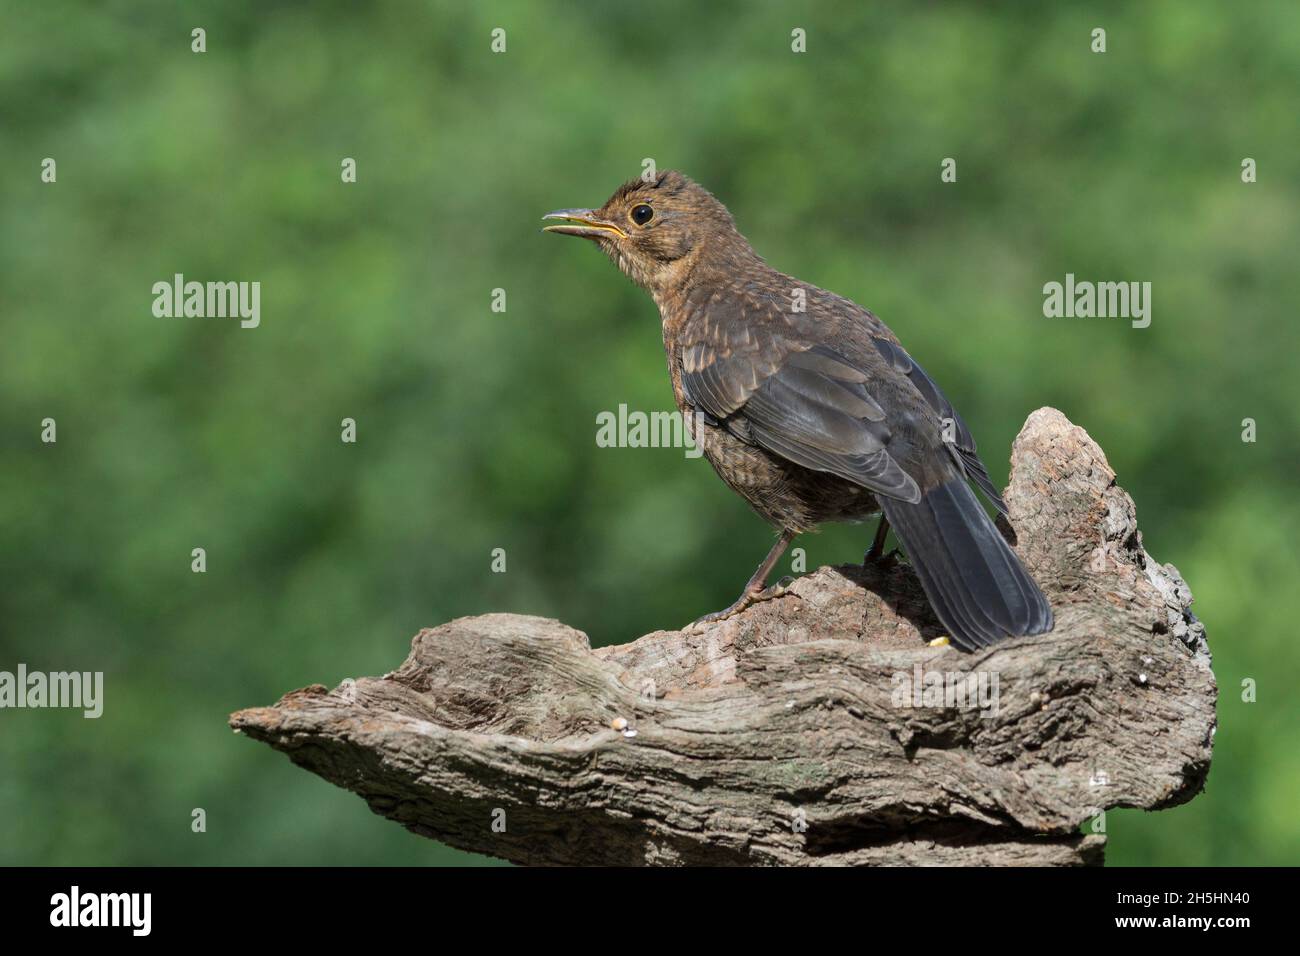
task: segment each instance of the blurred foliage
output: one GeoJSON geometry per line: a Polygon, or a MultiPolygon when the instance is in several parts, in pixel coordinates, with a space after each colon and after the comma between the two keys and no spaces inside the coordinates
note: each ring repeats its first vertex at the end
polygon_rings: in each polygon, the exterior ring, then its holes
{"type": "MultiPolygon", "coordinates": [[[[1215,760],[1205,795],[1173,811],[1111,813],[1109,861],[1120,864],[1279,864],[1300,861],[1297,608],[1295,315],[1300,304],[1296,91],[1300,86],[1300,8],[1288,0],[1229,8],[1209,0],[1133,4],[699,3],[64,3],[53,0],[0,11],[0,666],[106,671],[106,715],[94,722],[68,712],[0,712],[0,863],[436,863],[473,861],[368,814],[361,802],[226,729],[226,714],[306,684],[390,670],[417,628],[488,610],[553,615],[610,644],[725,606],[767,548],[771,532],[700,463],[673,450],[597,449],[597,411],[672,407],[655,307],[591,247],[538,234],[543,211],[599,203],[646,158],[688,172],[724,199],[757,249],[779,268],[863,302],[885,319],[964,411],[996,479],[1005,480],[1009,444],[1031,409],[1056,405],[1098,439],[1137,505],[1147,548],[1185,573],[1209,632],[1222,693],[1215,760]],[[1123,320],[1044,319],[1041,287],[1070,271],[1081,278],[1153,282],[1153,325],[1136,331],[1123,320]],[[178,272],[191,279],[261,281],[262,327],[244,331],[232,320],[154,318],[151,285],[178,272]],[[958,183],[939,183],[940,159],[958,158],[958,183]],[[38,441],[42,418],[58,420],[58,444],[38,441]],[[340,183],[342,157],[357,158],[359,182],[340,183]],[[207,548],[208,573],[190,573],[190,550],[207,548]],[[1109,52],[1089,52],[1093,27],[1107,28],[1109,52]],[[45,156],[58,160],[57,185],[38,180],[45,156]],[[358,420],[356,445],[338,440],[343,417],[358,420]],[[1240,182],[1244,156],[1258,160],[1259,183],[1240,182]],[[807,29],[808,53],[790,52],[792,27],[807,29]],[[507,29],[507,53],[488,51],[492,28],[507,29]],[[508,573],[489,573],[494,547],[507,549],[508,573]],[[1245,677],[1259,680],[1259,703],[1240,702],[1245,677]],[[193,807],[208,811],[208,833],[190,833],[193,807]],[[189,51],[194,26],[206,28],[208,53],[189,51]],[[1244,417],[1259,420],[1258,443],[1240,440],[1244,417]],[[508,311],[489,311],[495,287],[507,289],[508,311]]],[[[870,530],[843,526],[801,540],[811,566],[859,559],[870,530]]]]}

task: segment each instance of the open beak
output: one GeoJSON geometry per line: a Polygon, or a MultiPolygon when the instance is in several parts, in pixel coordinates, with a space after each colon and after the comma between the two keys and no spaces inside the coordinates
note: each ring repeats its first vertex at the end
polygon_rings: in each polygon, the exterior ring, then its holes
{"type": "Polygon", "coordinates": [[[628,238],[627,234],[616,225],[598,218],[592,209],[563,209],[546,214],[542,219],[552,219],[565,220],[565,224],[545,226],[543,231],[595,239],[604,236],[610,236],[624,239],[628,238]]]}

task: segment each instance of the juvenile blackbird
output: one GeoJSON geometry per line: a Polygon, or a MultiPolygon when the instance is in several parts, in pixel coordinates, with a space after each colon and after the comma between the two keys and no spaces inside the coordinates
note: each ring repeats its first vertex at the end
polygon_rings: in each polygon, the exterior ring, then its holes
{"type": "Polygon", "coordinates": [[[970,651],[1009,636],[1043,633],[1054,626],[1050,605],[976,499],[969,481],[1004,515],[1007,509],[980,459],[969,429],[936,384],[877,316],[849,300],[776,271],[753,251],[726,208],[712,194],[677,171],[664,171],[651,180],[636,179],[623,184],[600,209],[563,209],[543,217],[564,221],[545,230],[593,240],[623,272],[652,296],[660,311],[667,362],[677,405],[688,422],[702,421],[693,436],[719,476],[780,532],[778,540],[733,605],[700,621],[729,617],[760,597],[768,575],[795,535],[827,521],[859,520],[884,511],[870,555],[879,556],[887,528],[892,525],[938,617],[957,645],[970,651]]]}

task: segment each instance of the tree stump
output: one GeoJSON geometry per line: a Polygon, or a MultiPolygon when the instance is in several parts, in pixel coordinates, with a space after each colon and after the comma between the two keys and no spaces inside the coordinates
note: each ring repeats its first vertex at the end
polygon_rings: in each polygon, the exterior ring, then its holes
{"type": "Polygon", "coordinates": [[[285,753],[297,764],[363,797],[372,810],[425,837],[524,864],[799,865],[948,864],[1100,864],[1105,841],[1102,811],[1115,807],[1158,809],[1187,801],[1201,790],[1210,765],[1217,691],[1203,627],[1191,613],[1192,595],[1174,566],[1157,564],[1144,550],[1133,506],[1098,446],[1059,412],[1045,407],[1030,416],[1013,446],[1008,521],[998,521],[1054,606],[1056,626],[1050,634],[1010,640],[975,654],[927,644],[942,633],[908,564],[898,560],[818,570],[729,620],[698,629],[652,632],[628,644],[591,649],[586,635],[555,620],[501,613],[462,618],[416,634],[408,660],[390,674],[290,692],[278,704],[235,712],[230,726],[285,753]]]}

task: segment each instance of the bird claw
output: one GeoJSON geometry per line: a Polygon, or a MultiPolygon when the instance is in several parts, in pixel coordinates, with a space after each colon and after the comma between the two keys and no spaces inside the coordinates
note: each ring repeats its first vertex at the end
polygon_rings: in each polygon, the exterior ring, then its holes
{"type": "Polygon", "coordinates": [[[727,620],[757,603],[780,597],[787,593],[794,578],[787,575],[775,584],[760,591],[745,594],[729,607],[723,610],[704,615],[694,621],[684,629],[689,632],[700,633],[705,626],[727,620]]]}
{"type": "Polygon", "coordinates": [[[759,596],[747,594],[726,609],[701,616],[687,626],[687,630],[699,633],[705,626],[726,620],[734,616],[752,604],[759,596]]]}
{"type": "Polygon", "coordinates": [[[692,622],[684,629],[688,632],[697,634],[702,633],[707,626],[723,621],[735,615],[741,609],[733,607],[724,610],[703,615],[692,622]]]}

